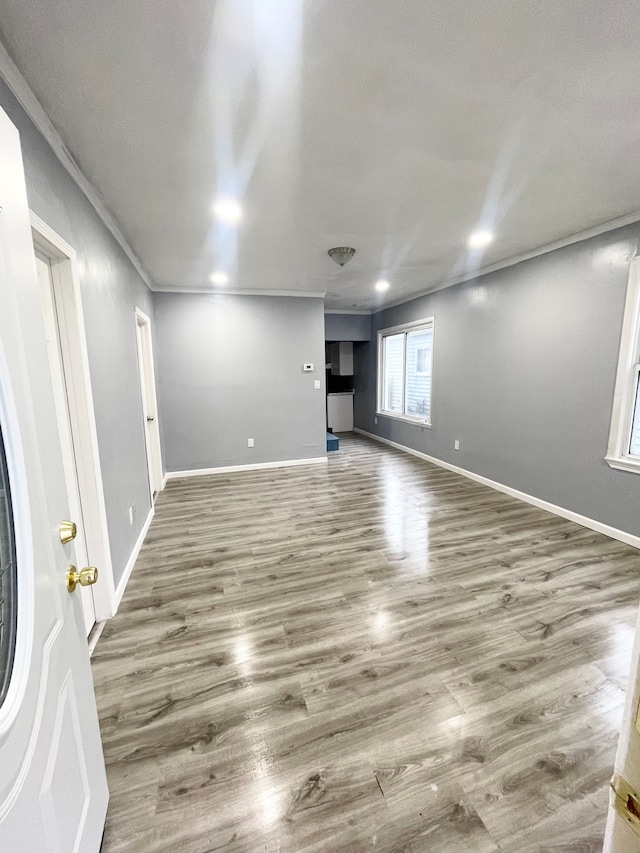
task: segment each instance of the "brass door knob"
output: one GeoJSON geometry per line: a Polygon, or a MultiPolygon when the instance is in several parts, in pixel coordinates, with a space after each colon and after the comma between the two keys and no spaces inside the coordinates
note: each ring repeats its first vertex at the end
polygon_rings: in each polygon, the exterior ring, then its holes
{"type": "Polygon", "coordinates": [[[74,539],[77,534],[77,528],[75,522],[64,520],[60,523],[59,532],[59,537],[62,544],[66,544],[74,539]]]}
{"type": "Polygon", "coordinates": [[[67,582],[67,588],[70,593],[74,591],[78,583],[82,586],[87,586],[95,584],[98,578],[98,569],[95,567],[86,567],[79,571],[72,565],[68,567],[66,576],[67,582]]]}

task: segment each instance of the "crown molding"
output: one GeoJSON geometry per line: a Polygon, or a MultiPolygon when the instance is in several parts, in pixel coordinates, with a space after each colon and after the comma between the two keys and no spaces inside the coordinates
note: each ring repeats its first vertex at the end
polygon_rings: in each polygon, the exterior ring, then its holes
{"type": "Polygon", "coordinates": [[[375,313],[403,304],[455,285],[475,280],[485,275],[568,246],[640,221],[640,209],[581,231],[523,253],[509,257],[490,265],[480,267],[477,271],[449,279],[438,285],[409,296],[387,303],[376,309],[375,313]]]}
{"type": "Polygon", "coordinates": [[[335,309],[325,309],[324,313],[334,315],[345,315],[366,316],[370,316],[373,312],[369,310],[351,310],[343,309],[345,310],[335,309]]]}
{"type": "Polygon", "coordinates": [[[94,186],[84,174],[67,147],[37,98],[8,52],[4,44],[0,41],[0,75],[28,116],[49,145],[64,168],[88,200],[99,217],[121,247],[136,270],[149,289],[154,290],[149,275],[122,232],[114,217],[94,186]]]}
{"type": "Polygon", "coordinates": [[[205,294],[219,296],[225,296],[229,295],[240,296],[270,296],[306,298],[325,298],[325,292],[321,291],[316,292],[310,291],[278,290],[242,289],[233,289],[227,288],[221,289],[213,287],[184,287],[156,286],[152,288],[155,293],[205,294]]]}
{"type": "MultiPolygon", "coordinates": [[[[198,288],[165,287],[154,285],[148,273],[123,234],[116,220],[94,186],[84,174],[4,45],[0,41],[0,75],[7,85],[25,112],[45,139],[62,165],[86,197],[99,217],[121,247],[138,273],[149,289],[156,292],[193,293],[223,293],[206,287],[198,288]]],[[[640,209],[632,212],[533,249],[480,268],[472,273],[467,273],[446,280],[440,284],[387,303],[372,311],[341,310],[337,309],[326,310],[325,313],[370,315],[452,286],[477,279],[488,274],[624,226],[640,221],[640,209]]],[[[325,292],[304,292],[281,290],[224,290],[225,294],[240,295],[287,296],[325,298],[325,292]]]]}

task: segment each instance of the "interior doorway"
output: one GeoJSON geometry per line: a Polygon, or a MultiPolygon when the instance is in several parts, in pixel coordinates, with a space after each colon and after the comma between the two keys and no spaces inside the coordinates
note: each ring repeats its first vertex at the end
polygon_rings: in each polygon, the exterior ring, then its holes
{"type": "Polygon", "coordinates": [[[157,413],[157,404],[150,318],[137,307],[135,312],[136,322],[136,333],[144,426],[150,495],[153,503],[163,487],[163,473],[159,427],[157,413]]]}
{"type": "Polygon", "coordinates": [[[115,595],[104,497],[80,290],[76,270],[75,251],[35,215],[30,214],[40,294],[62,451],[65,479],[71,518],[76,527],[75,544],[76,558],[80,568],[91,565],[99,567],[98,583],[81,589],[85,631],[89,637],[95,624],[110,618],[115,612],[115,595]]]}

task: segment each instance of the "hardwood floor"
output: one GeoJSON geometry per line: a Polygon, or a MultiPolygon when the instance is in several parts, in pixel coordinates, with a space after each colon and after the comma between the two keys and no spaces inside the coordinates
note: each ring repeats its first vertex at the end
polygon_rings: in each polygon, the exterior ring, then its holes
{"type": "Polygon", "coordinates": [[[364,439],[345,436],[328,465],[277,469],[171,481],[157,502],[156,515],[117,616],[107,626],[92,659],[111,794],[103,853],[155,853],[364,851],[458,853],[601,850],[607,801],[640,593],[640,558],[635,550],[442,469],[364,439]]]}

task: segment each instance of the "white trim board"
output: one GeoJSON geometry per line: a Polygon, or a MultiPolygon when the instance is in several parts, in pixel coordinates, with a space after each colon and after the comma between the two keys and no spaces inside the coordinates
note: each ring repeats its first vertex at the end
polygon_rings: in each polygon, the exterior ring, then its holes
{"type": "Polygon", "coordinates": [[[343,315],[366,316],[371,316],[373,311],[367,310],[335,309],[329,309],[325,308],[324,314],[337,315],[343,315]]]}
{"type": "Polygon", "coordinates": [[[325,291],[270,290],[226,288],[220,289],[212,285],[199,287],[195,286],[188,287],[184,287],[165,285],[153,285],[153,291],[159,293],[175,293],[206,294],[218,296],[269,296],[311,298],[324,298],[326,294],[325,291]]]}
{"type": "Polygon", "coordinates": [[[104,620],[96,623],[93,630],[89,636],[88,640],[89,656],[92,657],[101,635],[109,620],[104,620]]]}
{"type": "Polygon", "coordinates": [[[328,460],[326,456],[301,459],[286,460],[271,462],[242,465],[237,465],[169,472],[165,473],[165,481],[175,479],[180,479],[215,474],[257,470],[274,468],[287,467],[315,464],[327,464],[328,460]]]}
{"type": "Polygon", "coordinates": [[[147,517],[133,548],[124,570],[123,574],[119,581],[115,591],[116,605],[116,609],[118,608],[123,596],[137,559],[154,516],[154,507],[151,507],[147,517]]]}
{"type": "Polygon", "coordinates": [[[385,303],[375,309],[373,313],[377,313],[406,303],[458,284],[474,281],[490,273],[514,266],[522,262],[551,252],[640,221],[640,210],[636,210],[629,213],[532,249],[496,262],[448,279],[443,282],[409,296],[405,296],[385,303]]]}
{"type": "Polygon", "coordinates": [[[10,56],[4,45],[0,41],[0,75],[16,98],[20,105],[45,139],[62,165],[89,201],[99,217],[123,250],[142,279],[149,288],[153,289],[149,275],[123,234],[116,221],[97,191],[79,167],[60,135],[22,74],[10,56]]]}
{"type": "Polygon", "coordinates": [[[631,546],[640,550],[640,537],[610,526],[567,509],[553,504],[450,463],[358,428],[353,431],[378,442],[388,445],[472,480],[544,510],[631,546]]]}
{"type": "Polygon", "coordinates": [[[617,369],[608,445],[605,459],[611,467],[640,473],[640,459],[630,455],[633,426],[635,398],[638,379],[638,363],[640,359],[640,258],[636,255],[630,263],[617,369]]]}

